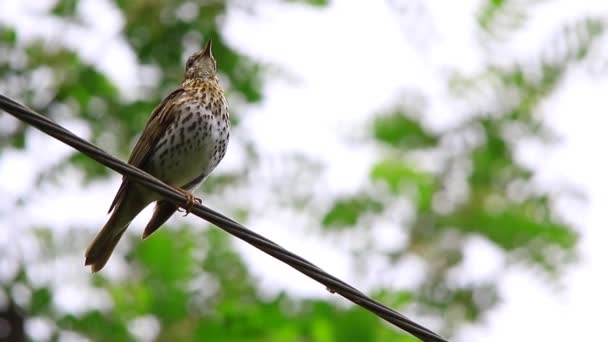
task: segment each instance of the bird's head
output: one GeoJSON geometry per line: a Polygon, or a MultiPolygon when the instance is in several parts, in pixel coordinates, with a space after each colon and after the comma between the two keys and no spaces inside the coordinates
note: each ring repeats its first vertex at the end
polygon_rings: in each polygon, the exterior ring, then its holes
{"type": "Polygon", "coordinates": [[[211,79],[216,76],[216,62],[212,54],[212,43],[210,39],[205,48],[195,53],[189,57],[186,64],[185,73],[185,79],[197,79],[202,80],[211,79]]]}

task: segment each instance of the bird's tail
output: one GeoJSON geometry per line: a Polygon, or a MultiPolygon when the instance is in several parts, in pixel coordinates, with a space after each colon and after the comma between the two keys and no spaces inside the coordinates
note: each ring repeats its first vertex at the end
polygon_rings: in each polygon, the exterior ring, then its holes
{"type": "Polygon", "coordinates": [[[142,239],[146,239],[148,237],[164,224],[177,210],[179,208],[171,202],[165,200],[161,200],[156,203],[155,209],[152,217],[147,225],[144,230],[142,237],[142,239]]]}
{"type": "Polygon", "coordinates": [[[147,205],[133,199],[128,199],[119,204],[112,213],[109,219],[95,238],[88,248],[85,257],[85,266],[91,266],[92,272],[97,272],[105,266],[117,244],[133,219],[147,205]]]}

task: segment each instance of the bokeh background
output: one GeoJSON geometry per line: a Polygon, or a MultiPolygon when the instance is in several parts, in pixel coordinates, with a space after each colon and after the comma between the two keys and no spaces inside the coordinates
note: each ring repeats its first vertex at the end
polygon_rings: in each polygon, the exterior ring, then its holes
{"type": "MultiPolygon", "coordinates": [[[[607,305],[605,208],[608,204],[605,120],[605,100],[608,93],[608,2],[589,0],[351,1],[139,0],[0,0],[0,92],[21,101],[124,160],[155,105],[181,81],[185,58],[212,38],[221,78],[230,102],[234,128],[227,157],[198,193],[206,204],[236,219],[416,320],[457,341],[566,341],[594,339],[603,332],[603,310],[607,305]]],[[[369,313],[328,292],[322,286],[212,226],[192,217],[176,217],[144,243],[138,238],[151,210],[140,215],[102,273],[93,276],[83,265],[84,250],[104,220],[121,177],[4,113],[0,115],[0,339],[154,341],[415,341],[369,313]]]]}

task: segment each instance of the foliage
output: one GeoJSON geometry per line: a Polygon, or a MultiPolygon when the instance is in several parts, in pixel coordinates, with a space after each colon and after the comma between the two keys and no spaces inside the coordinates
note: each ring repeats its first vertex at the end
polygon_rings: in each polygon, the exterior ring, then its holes
{"type": "MultiPolygon", "coordinates": [[[[576,255],[577,233],[554,211],[553,202],[570,193],[537,188],[532,170],[517,159],[519,143],[525,140],[550,145],[556,138],[536,114],[537,107],[559,86],[568,71],[586,59],[596,40],[603,34],[604,21],[586,18],[567,25],[548,42],[542,56],[506,65],[489,63],[473,76],[452,69],[444,81],[451,97],[467,103],[466,118],[456,125],[438,131],[423,123],[428,108],[399,104],[376,114],[369,128],[369,144],[381,152],[369,172],[369,181],[353,193],[334,198],[321,214],[289,197],[284,202],[304,211],[324,229],[323,234],[339,236],[374,229],[394,208],[393,203],[406,200],[413,212],[392,218],[408,236],[396,251],[370,249],[352,256],[357,259],[379,254],[393,265],[416,258],[424,264],[425,275],[416,286],[376,289],[376,297],[400,309],[415,310],[440,319],[442,332],[453,336],[464,323],[477,323],[500,301],[496,279],[454,284],[449,275],[461,265],[468,240],[481,237],[506,255],[506,267],[515,262],[555,278],[576,255]],[[433,161],[433,168],[417,161],[425,158],[433,161]]],[[[155,331],[157,340],[372,341],[414,341],[359,308],[338,306],[324,300],[296,298],[285,292],[271,298],[260,291],[245,264],[225,234],[214,229],[197,230],[189,226],[160,231],[144,243],[135,243],[126,258],[130,273],[117,279],[98,274],[90,281],[97,294],[106,295],[109,306],[76,312],[61,311],[57,308],[58,287],[38,280],[37,272],[51,260],[75,253],[71,238],[50,234],[50,229],[34,229],[40,253],[34,261],[0,248],[0,258],[14,266],[14,272],[2,271],[0,298],[9,298],[1,317],[23,330],[23,320],[44,319],[51,323],[53,339],[70,332],[96,340],[139,340],[138,324],[155,331]]],[[[39,41],[23,43],[13,28],[0,25],[0,91],[57,120],[71,120],[87,124],[92,141],[116,154],[126,155],[155,105],[181,78],[185,51],[211,37],[229,95],[246,105],[261,101],[265,66],[245,56],[222,37],[222,18],[237,1],[206,1],[202,2],[114,0],[125,21],[122,34],[142,67],[152,68],[159,75],[140,97],[127,98],[105,74],[73,50],[39,41]],[[193,16],[176,16],[182,6],[189,6],[193,16]]],[[[530,8],[495,0],[484,3],[476,20],[485,43],[492,44],[522,28],[530,8]],[[512,16],[511,25],[500,25],[502,18],[512,16]]],[[[75,153],[57,165],[41,171],[40,179],[52,182],[54,174],[76,167],[92,182],[108,176],[108,170],[75,153]]],[[[9,151],[19,154],[27,145],[29,129],[21,123],[0,126],[0,159],[9,151]]],[[[59,0],[48,15],[67,23],[77,22],[79,0],[59,0]]],[[[231,186],[247,187],[248,169],[243,168],[214,182],[211,190],[218,193],[231,186]]],[[[285,1],[322,7],[329,1],[285,1]]],[[[252,141],[246,159],[260,158],[252,141]]],[[[79,242],[88,234],[71,231],[79,242]]],[[[246,216],[248,208],[234,208],[246,216]]]]}

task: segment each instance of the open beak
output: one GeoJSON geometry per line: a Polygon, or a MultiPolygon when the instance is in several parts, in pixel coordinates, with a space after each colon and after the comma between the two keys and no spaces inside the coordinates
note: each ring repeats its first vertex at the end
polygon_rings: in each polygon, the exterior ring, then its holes
{"type": "Polygon", "coordinates": [[[202,55],[205,56],[211,56],[212,54],[212,42],[213,41],[209,40],[206,45],[202,55]]]}

